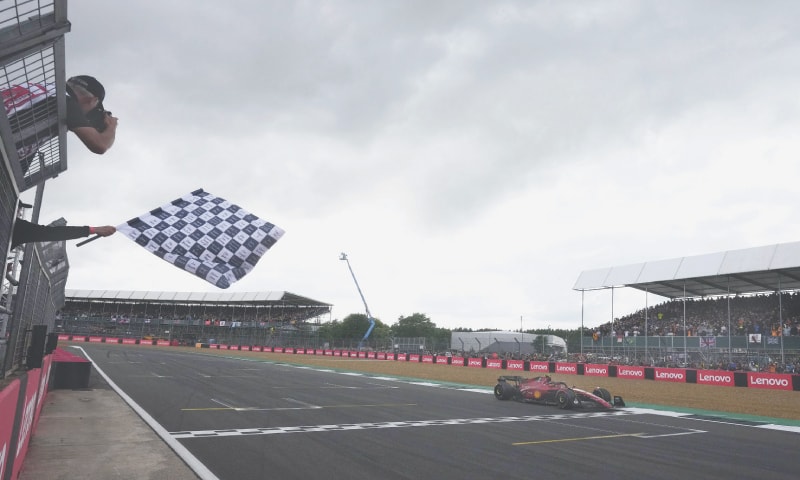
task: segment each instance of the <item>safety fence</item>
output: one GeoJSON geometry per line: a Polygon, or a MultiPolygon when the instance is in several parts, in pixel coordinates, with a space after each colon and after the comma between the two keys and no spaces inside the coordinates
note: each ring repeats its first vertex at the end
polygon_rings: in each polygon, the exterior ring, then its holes
{"type": "MultiPolygon", "coordinates": [[[[0,117],[0,247],[5,255],[4,270],[0,280],[0,381],[26,365],[33,326],[44,326],[53,331],[56,312],[64,305],[64,291],[69,267],[64,242],[32,243],[11,249],[15,222],[31,210],[31,221],[37,222],[42,201],[45,182],[66,171],[66,102],[65,97],[64,34],[70,30],[66,1],[17,0],[0,2],[0,85],[4,106],[0,117]],[[20,202],[20,193],[36,187],[36,200],[32,206],[20,202]]],[[[50,225],[66,224],[62,218],[50,225]]]]}
{"type": "Polygon", "coordinates": [[[594,340],[590,337],[584,337],[580,351],[585,359],[627,364],[667,366],[691,366],[743,364],[746,368],[766,369],[772,364],[781,369],[794,368],[795,364],[800,365],[800,336],[778,336],[751,334],[752,335],[718,336],[637,336],[613,338],[608,337],[594,340]]]}
{"type": "Polygon", "coordinates": [[[3,271],[0,275],[0,480],[18,478],[46,396],[53,362],[51,354],[47,354],[46,343],[55,344],[55,337],[46,333],[53,330],[57,310],[63,306],[65,285],[69,267],[63,242],[33,243],[11,249],[15,222],[30,212],[30,220],[37,223],[45,182],[64,172],[67,167],[66,156],[64,36],[70,29],[66,0],[3,0],[0,4],[0,86],[4,107],[0,112],[0,249],[4,254],[3,271]],[[34,206],[20,202],[20,193],[36,188],[34,206]]]}

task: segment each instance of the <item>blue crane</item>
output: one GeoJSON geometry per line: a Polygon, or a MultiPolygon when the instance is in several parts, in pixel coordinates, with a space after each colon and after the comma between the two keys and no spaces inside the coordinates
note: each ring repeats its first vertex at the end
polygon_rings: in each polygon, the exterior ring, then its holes
{"type": "Polygon", "coordinates": [[[346,261],[348,268],[349,269],[360,296],[365,307],[367,317],[370,323],[368,328],[362,339],[360,341],[358,346],[359,350],[362,348],[363,344],[367,339],[372,331],[375,325],[375,321],[370,312],[366,301],[354,274],[352,267],[351,267],[347,256],[345,253],[341,253],[340,260],[346,261]]]}

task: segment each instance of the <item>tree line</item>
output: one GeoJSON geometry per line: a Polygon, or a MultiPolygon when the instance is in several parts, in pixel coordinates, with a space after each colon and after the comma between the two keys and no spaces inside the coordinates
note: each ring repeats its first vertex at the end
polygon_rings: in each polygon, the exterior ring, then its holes
{"type": "MultiPolygon", "coordinates": [[[[400,316],[394,324],[388,325],[378,319],[375,319],[375,326],[369,338],[369,343],[375,343],[379,344],[390,343],[392,338],[426,338],[435,345],[449,345],[452,332],[473,332],[496,331],[500,329],[486,328],[479,329],[463,328],[450,329],[439,327],[426,315],[422,313],[415,313],[409,316],[400,316]]],[[[369,318],[364,314],[350,314],[342,320],[335,320],[321,324],[318,331],[319,339],[331,342],[345,340],[360,341],[369,327],[369,318]]],[[[580,329],[569,330],[561,329],[536,329],[532,330],[526,330],[522,333],[555,335],[565,339],[577,339],[580,334],[580,329]]],[[[591,335],[586,328],[583,335],[591,335]]]]}

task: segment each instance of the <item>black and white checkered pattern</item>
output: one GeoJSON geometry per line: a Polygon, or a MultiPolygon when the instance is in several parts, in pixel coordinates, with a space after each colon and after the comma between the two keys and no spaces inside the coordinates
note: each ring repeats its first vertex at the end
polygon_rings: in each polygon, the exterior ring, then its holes
{"type": "Polygon", "coordinates": [[[199,189],[117,227],[118,231],[160,258],[209,282],[220,288],[227,288],[252,270],[261,257],[285,233],[282,229],[257,217],[224,199],[199,189]]]}

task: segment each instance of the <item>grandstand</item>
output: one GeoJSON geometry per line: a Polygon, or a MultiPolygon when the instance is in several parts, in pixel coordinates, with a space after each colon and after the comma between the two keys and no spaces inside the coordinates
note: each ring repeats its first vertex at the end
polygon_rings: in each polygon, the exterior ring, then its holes
{"type": "Polygon", "coordinates": [[[75,336],[94,335],[127,338],[168,340],[175,344],[216,343],[236,345],[270,345],[316,347],[318,326],[325,319],[330,319],[332,305],[285,291],[251,292],[234,293],[96,290],[65,290],[66,301],[57,318],[54,331],[75,336]]]}
{"type": "Polygon", "coordinates": [[[800,242],[785,243],[585,271],[581,273],[573,288],[582,292],[593,290],[610,290],[611,308],[614,312],[614,290],[627,287],[645,292],[645,305],[637,312],[611,321],[597,328],[581,340],[581,351],[621,361],[635,361],[651,364],[662,362],[682,364],[734,363],[756,357],[769,359],[770,363],[789,364],[800,352],[800,338],[797,334],[800,292],[800,242]],[[649,293],[670,301],[654,307],[649,304],[649,293]]]}

